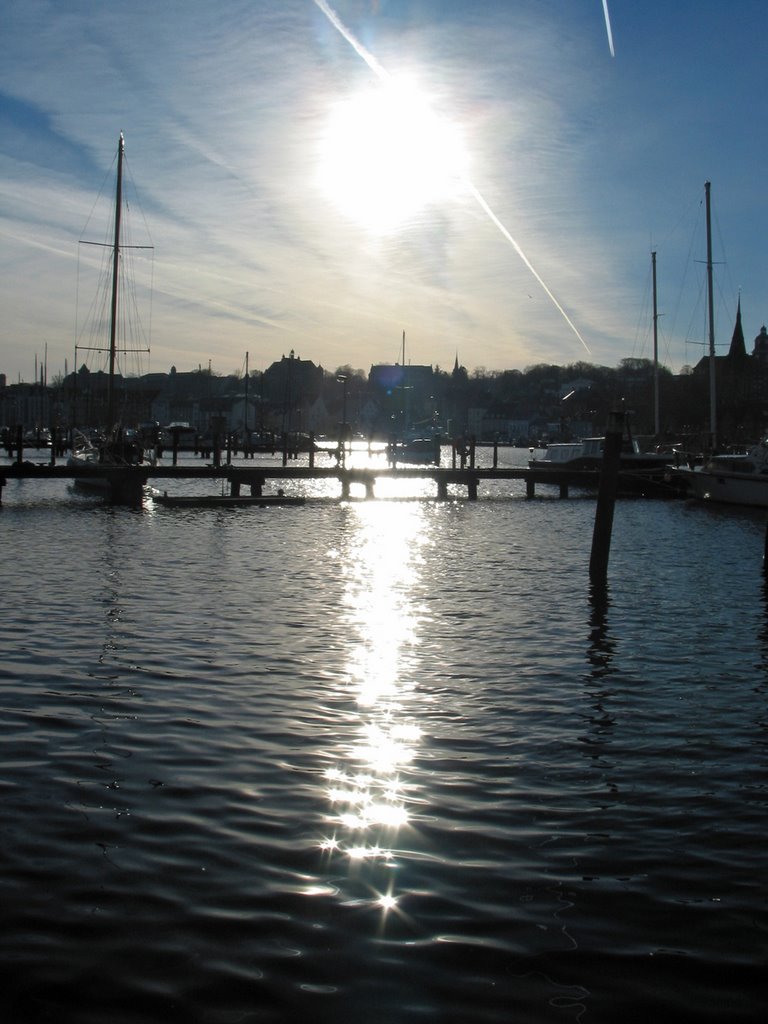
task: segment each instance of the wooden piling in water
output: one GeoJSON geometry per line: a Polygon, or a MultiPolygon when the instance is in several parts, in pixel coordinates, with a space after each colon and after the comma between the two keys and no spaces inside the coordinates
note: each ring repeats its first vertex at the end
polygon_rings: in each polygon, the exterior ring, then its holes
{"type": "Polygon", "coordinates": [[[606,580],[618,479],[624,420],[624,411],[613,411],[609,415],[603,450],[603,457],[599,483],[589,570],[591,581],[599,583],[606,580]]]}

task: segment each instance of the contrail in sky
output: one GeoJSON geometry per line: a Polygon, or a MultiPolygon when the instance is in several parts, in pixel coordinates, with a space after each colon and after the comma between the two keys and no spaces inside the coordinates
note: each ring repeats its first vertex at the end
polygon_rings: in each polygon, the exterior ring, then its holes
{"type": "MultiPolygon", "coordinates": [[[[537,281],[583,346],[587,352],[591,354],[586,342],[563,308],[524,253],[520,246],[496,215],[478,190],[471,181],[465,179],[466,186],[482,210],[512,246],[525,265],[537,281]]],[[[390,76],[386,70],[370,52],[359,42],[325,0],[312,0],[315,4],[359,56],[380,79],[388,81],[390,76]]],[[[608,16],[607,0],[603,0],[607,20],[608,16]]]]}
{"type": "Polygon", "coordinates": [[[325,0],[313,0],[330,22],[376,75],[383,80],[389,80],[389,74],[372,54],[363,46],[347,28],[335,12],[325,0]]]}
{"type": "Polygon", "coordinates": [[[610,53],[613,58],[615,54],[608,5],[608,0],[603,0],[603,7],[610,53]]]}
{"type": "Polygon", "coordinates": [[[478,204],[503,235],[511,244],[525,265],[540,285],[589,354],[590,350],[580,333],[556,298],[535,269],[516,241],[494,213],[484,198],[471,181],[466,180],[466,184],[478,204]]]}

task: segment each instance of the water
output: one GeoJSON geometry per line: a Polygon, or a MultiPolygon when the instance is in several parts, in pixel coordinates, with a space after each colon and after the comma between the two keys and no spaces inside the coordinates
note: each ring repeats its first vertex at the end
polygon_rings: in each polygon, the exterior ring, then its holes
{"type": "Polygon", "coordinates": [[[765,517],[675,502],[625,501],[617,503],[607,594],[592,594],[586,577],[595,504],[589,497],[524,499],[520,482],[481,489],[479,501],[311,501],[303,507],[234,510],[110,509],[72,496],[61,483],[9,483],[1,510],[4,656],[0,665],[0,963],[4,1022],[331,1022],[578,1022],[763,1020],[767,1004],[764,971],[768,934],[765,838],[768,819],[768,620],[762,568],[765,517]]]}

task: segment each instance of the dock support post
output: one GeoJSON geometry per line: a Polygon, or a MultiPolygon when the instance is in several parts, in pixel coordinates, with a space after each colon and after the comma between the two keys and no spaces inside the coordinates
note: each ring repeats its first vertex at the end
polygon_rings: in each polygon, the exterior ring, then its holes
{"type": "Polygon", "coordinates": [[[16,438],[17,464],[22,466],[23,460],[23,428],[21,424],[18,424],[16,430],[16,438]]]}
{"type": "Polygon", "coordinates": [[[374,481],[369,478],[365,480],[366,498],[371,501],[374,497],[374,481]]]}
{"type": "Polygon", "coordinates": [[[525,483],[526,481],[526,499],[533,499],[535,496],[535,485],[534,481],[531,477],[527,477],[525,483]]]}
{"type": "Polygon", "coordinates": [[[232,477],[230,479],[230,493],[231,497],[240,497],[240,481],[238,478],[232,477]]]}
{"type": "Polygon", "coordinates": [[[600,476],[589,570],[592,583],[604,583],[606,579],[610,547],[622,441],[624,418],[624,411],[613,411],[609,415],[604,444],[602,466],[600,476]]]}
{"type": "Polygon", "coordinates": [[[467,481],[468,497],[469,501],[477,501],[478,485],[477,478],[471,475],[467,481]]]}
{"type": "Polygon", "coordinates": [[[312,469],[314,468],[315,455],[315,435],[313,430],[309,436],[309,468],[312,469]]]}
{"type": "Polygon", "coordinates": [[[569,495],[569,487],[567,482],[561,482],[559,486],[559,495],[561,499],[567,499],[569,495]]]}
{"type": "Polygon", "coordinates": [[[350,496],[350,484],[348,475],[346,473],[340,477],[342,492],[342,500],[348,500],[350,496]]]}
{"type": "Polygon", "coordinates": [[[493,469],[496,469],[498,466],[498,437],[496,437],[494,441],[493,450],[493,469]]]}
{"type": "Polygon", "coordinates": [[[473,469],[475,468],[476,444],[476,439],[473,434],[470,439],[470,468],[473,469]]]}
{"type": "Polygon", "coordinates": [[[56,463],[56,452],[58,443],[58,429],[53,425],[50,430],[51,442],[50,462],[50,466],[54,467],[56,463]]]}
{"type": "Polygon", "coordinates": [[[442,478],[437,478],[437,485],[438,499],[442,500],[447,499],[447,482],[442,478]]]}
{"type": "Polygon", "coordinates": [[[283,432],[282,439],[282,464],[284,467],[287,466],[288,458],[288,434],[285,432],[283,432]]]}
{"type": "Polygon", "coordinates": [[[221,463],[221,447],[219,434],[216,432],[213,438],[213,457],[214,469],[219,470],[221,463]]]}

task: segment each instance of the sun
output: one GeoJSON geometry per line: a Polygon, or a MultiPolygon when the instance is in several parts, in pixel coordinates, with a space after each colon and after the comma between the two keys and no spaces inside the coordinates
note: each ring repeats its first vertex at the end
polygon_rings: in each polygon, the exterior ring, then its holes
{"type": "Polygon", "coordinates": [[[458,128],[434,112],[424,94],[416,86],[386,80],[378,82],[368,90],[337,104],[332,111],[321,145],[319,172],[319,187],[342,214],[375,233],[386,234],[395,231],[429,205],[457,198],[463,190],[467,174],[466,151],[458,128]]]}

